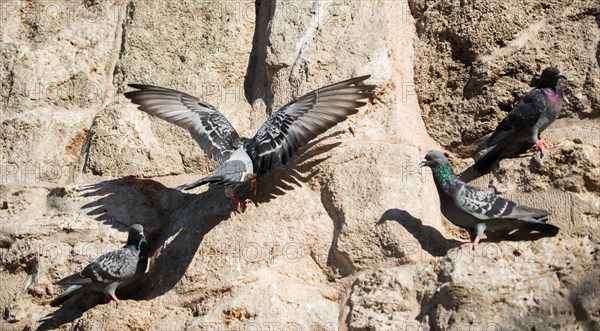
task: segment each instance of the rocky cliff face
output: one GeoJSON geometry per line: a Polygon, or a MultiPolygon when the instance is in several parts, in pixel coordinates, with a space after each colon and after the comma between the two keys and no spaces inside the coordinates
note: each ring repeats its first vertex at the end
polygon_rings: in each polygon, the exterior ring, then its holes
{"type": "Polygon", "coordinates": [[[444,330],[597,329],[600,323],[599,304],[600,133],[599,2],[577,1],[565,6],[560,2],[536,1],[483,2],[369,1],[244,1],[175,3],[152,1],[33,3],[16,1],[2,3],[1,131],[0,254],[2,329],[153,329],[444,330]],[[291,165],[261,177],[256,203],[240,214],[231,212],[222,190],[205,188],[183,193],[173,187],[207,174],[215,166],[184,130],[140,112],[122,96],[127,83],[137,82],[172,87],[200,97],[220,109],[242,135],[251,136],[273,110],[315,88],[364,73],[373,75],[369,82],[378,85],[376,96],[357,114],[302,150],[291,165]],[[552,211],[549,221],[562,229],[558,236],[531,241],[492,237],[473,251],[457,247],[467,234],[441,218],[431,175],[416,168],[426,151],[446,147],[457,170],[469,167],[480,142],[528,88],[528,82],[546,65],[556,65],[570,77],[565,86],[568,103],[560,119],[543,134],[558,146],[544,160],[530,156],[501,162],[497,170],[473,182],[526,204],[552,211]],[[150,241],[150,264],[144,279],[119,294],[127,300],[117,306],[94,295],[75,298],[56,311],[47,303],[62,290],[51,283],[77,270],[102,253],[123,245],[129,224],[143,223],[150,241]]]}

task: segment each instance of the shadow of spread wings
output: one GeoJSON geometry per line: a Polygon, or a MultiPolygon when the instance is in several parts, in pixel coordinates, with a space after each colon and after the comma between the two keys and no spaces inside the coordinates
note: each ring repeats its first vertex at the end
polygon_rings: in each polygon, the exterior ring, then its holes
{"type": "Polygon", "coordinates": [[[138,84],[129,84],[129,86],[139,90],[124,93],[126,97],[139,106],[139,109],[149,114],[160,118],[188,130],[203,150],[214,159],[220,163],[226,161],[232,152],[243,145],[239,135],[226,118],[213,106],[183,92],[161,87],[138,84]]]}
{"type": "Polygon", "coordinates": [[[311,92],[284,106],[269,117],[246,147],[246,151],[253,161],[254,173],[262,174],[273,168],[286,163],[295,152],[314,138],[358,111],[357,108],[364,106],[367,103],[357,100],[370,98],[375,85],[355,85],[371,77],[367,75],[329,85],[311,92]]]}

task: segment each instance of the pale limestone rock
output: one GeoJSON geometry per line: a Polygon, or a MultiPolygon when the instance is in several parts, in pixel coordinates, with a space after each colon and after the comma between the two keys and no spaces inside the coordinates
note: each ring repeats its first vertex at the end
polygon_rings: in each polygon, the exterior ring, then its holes
{"type": "Polygon", "coordinates": [[[2,25],[0,184],[0,309],[4,315],[0,328],[119,329],[179,329],[404,330],[566,328],[593,329],[599,327],[598,300],[598,179],[597,67],[592,50],[598,39],[590,3],[577,2],[563,11],[555,4],[526,4],[548,15],[542,25],[532,24],[533,16],[516,14],[517,3],[425,6],[418,1],[263,1],[257,9],[254,2],[161,1],[84,3],[3,2],[2,25]],[[458,154],[450,159],[460,168],[469,167],[476,136],[487,132],[536,71],[538,51],[547,50],[544,28],[552,27],[560,53],[558,66],[569,72],[567,113],[543,134],[560,145],[535,168],[528,158],[503,161],[498,172],[477,179],[473,184],[491,187],[522,203],[551,210],[550,222],[562,228],[557,237],[537,240],[486,242],[473,251],[456,248],[467,234],[441,218],[431,174],[417,167],[427,150],[445,146],[458,154]],[[145,83],[175,88],[199,97],[220,109],[243,136],[252,136],[272,110],[317,87],[362,74],[372,74],[367,83],[379,85],[373,101],[297,156],[292,164],[261,177],[256,203],[241,214],[232,213],[222,190],[202,188],[184,193],[173,188],[210,172],[215,166],[184,130],[136,110],[123,96],[127,83],[145,83]],[[143,223],[150,245],[150,265],[143,280],[118,294],[128,299],[118,306],[94,295],[77,297],[57,311],[47,303],[62,290],[51,283],[84,266],[99,255],[124,244],[128,224],[143,223]],[[492,24],[478,20],[500,12],[510,23],[492,24]],[[488,60],[482,68],[463,60],[472,54],[488,60]],[[55,311],[55,319],[40,321],[55,311]],[[494,40],[509,41],[506,47],[494,40]]]}

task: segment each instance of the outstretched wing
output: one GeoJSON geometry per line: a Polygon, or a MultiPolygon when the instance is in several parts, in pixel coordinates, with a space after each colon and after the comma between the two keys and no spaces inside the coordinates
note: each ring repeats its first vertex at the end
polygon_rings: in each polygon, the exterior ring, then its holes
{"type": "Polygon", "coordinates": [[[518,130],[522,129],[533,128],[540,118],[548,106],[547,98],[541,90],[535,89],[527,94],[516,104],[514,108],[499,124],[495,131],[489,139],[486,145],[489,147],[498,143],[506,138],[510,139],[510,136],[518,130]]]}
{"type": "Polygon", "coordinates": [[[133,255],[130,249],[125,248],[120,249],[104,254],[88,265],[80,272],[72,275],[61,280],[57,283],[61,285],[82,285],[98,283],[110,283],[131,277],[135,274],[137,263],[139,259],[133,255]]]}
{"type": "Polygon", "coordinates": [[[203,150],[207,154],[220,163],[224,162],[234,150],[243,145],[238,134],[226,118],[210,104],[201,101],[195,97],[182,92],[166,88],[148,85],[130,84],[128,85],[139,90],[124,93],[126,97],[139,106],[138,109],[188,130],[203,150]]]}
{"type": "Polygon", "coordinates": [[[455,205],[460,209],[476,218],[481,220],[496,219],[513,219],[527,217],[536,218],[548,216],[548,211],[518,205],[514,202],[487,191],[470,186],[464,184],[457,192],[454,196],[455,205]]]}
{"type": "Polygon", "coordinates": [[[255,173],[261,174],[279,165],[285,164],[296,151],[318,135],[324,132],[358,111],[358,108],[363,106],[367,103],[357,100],[366,99],[372,96],[374,85],[356,85],[371,76],[367,75],[340,82],[315,90],[284,106],[268,118],[245,149],[252,160],[255,173]]]}

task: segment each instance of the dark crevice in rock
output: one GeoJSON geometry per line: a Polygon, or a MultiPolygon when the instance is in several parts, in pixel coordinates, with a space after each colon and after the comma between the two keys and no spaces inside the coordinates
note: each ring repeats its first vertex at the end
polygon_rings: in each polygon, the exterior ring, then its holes
{"type": "Polygon", "coordinates": [[[360,284],[359,278],[358,280],[358,275],[356,275],[348,291],[346,301],[345,299],[345,304],[348,308],[348,310],[343,320],[344,325],[347,331],[348,330],[356,330],[356,328],[352,328],[351,326],[352,318],[352,313],[354,308],[354,304],[352,300],[352,295],[356,286],[360,284]]]}
{"type": "Polygon", "coordinates": [[[463,89],[463,95],[466,100],[470,100],[485,93],[487,87],[494,82],[488,77],[487,66],[479,63],[476,63],[470,68],[469,77],[463,89]]]}
{"type": "Polygon", "coordinates": [[[354,273],[357,269],[352,262],[350,258],[346,253],[342,252],[338,249],[338,245],[339,237],[343,229],[343,225],[345,224],[345,216],[343,210],[337,206],[333,200],[334,194],[326,185],[321,188],[321,201],[325,210],[333,221],[334,227],[332,242],[328,255],[327,263],[332,270],[334,275],[338,275],[342,277],[346,277],[354,273]]]}
{"type": "Polygon", "coordinates": [[[100,175],[96,170],[90,169],[89,163],[90,151],[92,145],[92,141],[95,131],[96,126],[97,128],[97,122],[98,116],[96,115],[93,120],[89,130],[88,130],[84,144],[82,146],[81,159],[82,157],[83,163],[81,169],[81,173],[84,174],[86,173],[86,170],[91,170],[93,175],[100,175]]]}
{"type": "MultiPolygon", "coordinates": [[[[116,94],[123,92],[123,86],[120,86],[119,77],[123,77],[122,59],[125,57],[126,51],[126,44],[128,27],[132,22],[135,12],[135,2],[131,1],[126,4],[125,15],[122,19],[121,28],[121,40],[120,40],[118,57],[114,63],[114,67],[112,73],[112,78],[110,83],[107,82],[107,86],[112,83],[113,86],[117,86],[116,94]]],[[[89,155],[93,137],[95,133],[95,129],[97,124],[98,115],[107,109],[103,106],[100,111],[95,114],[89,129],[86,135],[85,141],[82,146],[80,154],[81,166],[81,173],[85,173],[87,168],[89,170],[89,155]]],[[[99,175],[98,171],[92,170],[92,175],[99,175]]],[[[107,95],[105,97],[112,98],[115,96],[107,95]]]]}
{"type": "Polygon", "coordinates": [[[266,66],[267,46],[267,40],[270,29],[270,24],[275,8],[275,3],[270,0],[256,0],[255,5],[255,29],[252,44],[252,48],[249,59],[244,85],[244,89],[245,97],[255,110],[255,101],[262,100],[267,107],[267,112],[270,113],[269,111],[272,98],[269,88],[266,66]]]}
{"type": "Polygon", "coordinates": [[[455,34],[448,31],[447,34],[440,35],[440,41],[447,41],[451,46],[451,53],[452,59],[461,63],[466,67],[464,68],[470,68],[471,64],[475,61],[477,57],[476,53],[472,51],[472,43],[467,40],[462,40],[461,37],[455,34]]]}
{"type": "Polygon", "coordinates": [[[454,309],[457,304],[454,292],[455,291],[452,279],[448,272],[452,267],[447,264],[452,262],[447,261],[443,263],[446,265],[438,271],[436,283],[440,285],[433,291],[425,291],[418,295],[418,298],[420,302],[420,312],[415,319],[421,323],[429,323],[428,327],[432,330],[440,330],[441,328],[439,321],[444,318],[440,316],[440,309],[438,306],[443,307],[443,310],[448,311],[454,310],[454,309]]]}
{"type": "Polygon", "coordinates": [[[421,23],[421,19],[422,15],[426,12],[427,8],[421,8],[419,4],[414,0],[409,0],[408,3],[408,7],[413,18],[415,19],[416,31],[417,36],[420,37],[424,32],[423,26],[421,23]]]}
{"type": "Polygon", "coordinates": [[[125,57],[126,53],[126,48],[127,34],[128,28],[132,21],[135,14],[135,2],[131,1],[126,6],[126,13],[122,23],[121,30],[121,36],[119,52],[118,59],[114,67],[113,74],[113,84],[117,84],[118,92],[122,92],[123,87],[118,85],[118,77],[120,73],[122,77],[123,69],[121,64],[121,60],[125,57]]]}
{"type": "MultiPolygon", "coordinates": [[[[3,76],[0,83],[2,87],[2,91],[0,92],[0,96],[5,99],[4,103],[5,105],[4,109],[0,111],[0,115],[3,115],[4,110],[9,110],[11,98],[14,92],[14,84],[15,86],[13,70],[19,53],[17,48],[15,44],[4,44],[2,48],[2,64],[3,62],[2,74],[3,76]]],[[[0,120],[4,120],[3,116],[0,120]]]]}
{"type": "MultiPolygon", "coordinates": [[[[596,61],[599,68],[600,66],[600,38],[599,38],[596,49],[596,61]]],[[[600,32],[600,14],[598,14],[595,19],[597,26],[597,27],[600,32]]]]}

